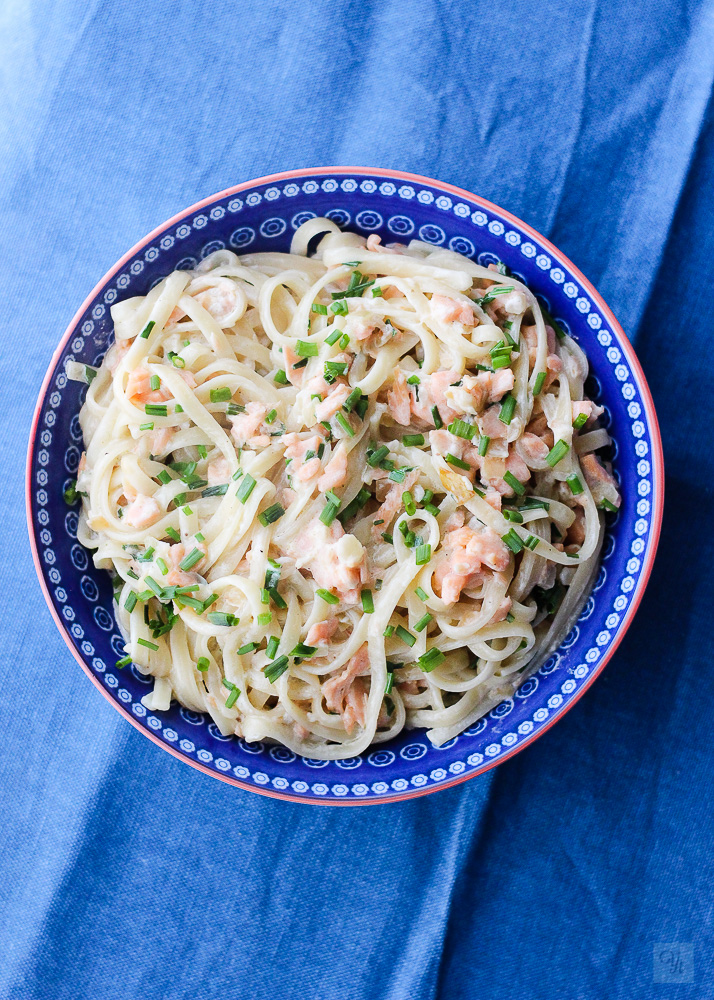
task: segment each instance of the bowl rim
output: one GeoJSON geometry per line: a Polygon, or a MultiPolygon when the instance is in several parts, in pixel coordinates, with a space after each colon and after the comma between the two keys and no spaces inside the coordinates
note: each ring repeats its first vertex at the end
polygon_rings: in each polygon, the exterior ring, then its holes
{"type": "Polygon", "coordinates": [[[463,188],[422,175],[398,170],[360,166],[324,166],[301,168],[269,174],[234,185],[200,200],[161,223],[131,247],[96,283],[72,318],[52,355],[38,394],[31,425],[26,461],[25,494],[26,517],[33,562],[45,601],[65,643],[85,674],[111,705],[144,736],[179,760],[205,774],[238,788],[272,798],[310,805],[335,806],[366,806],[404,801],[453,787],[484,773],[516,755],[543,735],[575,705],[600,675],[622,641],[638,609],[648,583],[658,548],[664,506],[664,464],[661,434],[651,392],[639,360],[623,329],[599,292],[567,256],[528,223],[492,202],[463,188]],[[652,445],[654,500],[646,562],[618,635],[587,680],[551,718],[528,737],[495,759],[485,761],[467,773],[439,784],[373,799],[351,800],[314,799],[262,787],[211,769],[179,752],[147,729],[102,686],[73,645],[64,622],[55,609],[42,572],[32,515],[31,473],[40,413],[58,362],[81,317],[101,289],[131,258],[168,228],[210,204],[257,186],[317,175],[367,175],[420,184],[469,200],[520,227],[574,274],[605,316],[628,360],[641,392],[652,445]]]}

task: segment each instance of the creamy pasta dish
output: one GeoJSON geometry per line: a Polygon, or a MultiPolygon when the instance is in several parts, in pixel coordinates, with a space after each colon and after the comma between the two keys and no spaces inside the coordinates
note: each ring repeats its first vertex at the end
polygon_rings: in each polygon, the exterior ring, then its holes
{"type": "Polygon", "coordinates": [[[555,649],[581,607],[596,571],[606,512],[621,505],[617,482],[597,452],[611,444],[597,406],[585,395],[586,356],[503,264],[482,267],[461,255],[417,241],[404,246],[341,231],[328,219],[312,219],[295,231],[290,254],[213,252],[193,270],[172,272],[146,294],[112,306],[115,340],[98,369],[70,360],[67,374],[89,384],[80,416],[86,449],[67,502],[81,498],[79,539],[114,579],[116,619],[127,644],[118,668],[132,663],[155,682],[143,703],[152,711],[168,710],[172,700],[211,717],[223,734],[282,743],[303,756],[326,759],[350,757],[411,727],[425,727],[433,744],[442,745],[496,705],[555,649]]]}

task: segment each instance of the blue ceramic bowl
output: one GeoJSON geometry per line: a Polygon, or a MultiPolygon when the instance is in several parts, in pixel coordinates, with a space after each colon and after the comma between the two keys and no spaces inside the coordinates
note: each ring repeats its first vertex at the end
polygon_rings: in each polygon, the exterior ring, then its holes
{"type": "Polygon", "coordinates": [[[641,599],[655,554],[662,514],[663,476],[661,444],[651,396],[633,350],[604,301],[568,259],[530,227],[503,210],[467,192],[430,179],[386,170],[341,167],[298,170],[245,183],[201,202],[165,223],[130,250],[90,293],[61,340],[42,385],[30,439],[27,474],[28,523],[37,571],[48,605],[69,648],[97,688],[141,732],[186,763],[239,787],[295,801],[345,805],[396,801],[459,783],[510,757],[538,737],[571,707],[600,673],[621,640],[641,599]],[[417,239],[449,248],[486,264],[501,258],[540,297],[557,320],[583,347],[591,363],[591,396],[605,407],[604,419],[615,442],[613,464],[622,486],[623,507],[609,522],[599,576],[579,618],[559,649],[510,697],[459,736],[436,750],[420,730],[403,732],[397,739],[350,759],[333,762],[300,758],[286,748],[223,737],[210,719],[175,705],[166,713],[147,711],[140,702],[153,682],[134,669],[117,670],[113,664],[123,653],[121,636],[115,624],[109,575],[93,568],[88,552],[76,541],[77,513],[67,508],[61,493],[75,475],[83,446],[78,416],[85,390],[63,373],[67,358],[98,365],[113,337],[109,306],[124,297],[146,294],[157,281],[176,268],[193,268],[204,255],[225,247],[238,251],[288,250],[293,230],[313,216],[325,216],[361,234],[378,233],[385,241],[417,239]]]}

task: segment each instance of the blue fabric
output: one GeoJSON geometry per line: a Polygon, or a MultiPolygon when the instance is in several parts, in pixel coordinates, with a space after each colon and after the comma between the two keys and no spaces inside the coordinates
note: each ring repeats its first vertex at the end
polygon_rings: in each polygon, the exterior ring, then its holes
{"type": "Polygon", "coordinates": [[[222,2],[11,0],[0,8],[0,327],[3,379],[0,626],[1,652],[0,997],[21,1000],[317,998],[328,1000],[713,997],[712,870],[711,608],[712,416],[711,314],[714,303],[714,111],[714,8],[705,0],[496,1],[222,2]],[[669,494],[661,549],[648,593],[627,638],[597,684],[549,734],[510,762],[460,787],[403,804],[333,810],[270,801],[221,784],[182,765],[135,732],[98,696],[71,658],[45,609],[29,556],[23,517],[23,452],[35,397],[52,350],[75,309],[105,270],[144,233],[194,200],[244,179],[295,166],[358,163],[411,170],[456,183],[507,207],[554,240],[594,281],[632,336],[653,390],[664,434],[669,494]],[[689,984],[653,983],[661,942],[693,947],[693,972],[668,970],[689,984]]]}

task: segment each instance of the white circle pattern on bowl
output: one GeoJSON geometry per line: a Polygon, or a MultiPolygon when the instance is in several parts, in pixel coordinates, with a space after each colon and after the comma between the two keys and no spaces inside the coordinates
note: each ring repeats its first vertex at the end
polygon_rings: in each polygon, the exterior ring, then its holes
{"type": "MultiPolygon", "coordinates": [[[[610,366],[628,405],[629,428],[620,428],[618,448],[630,450],[637,459],[637,519],[630,537],[618,541],[632,554],[619,581],[619,592],[608,607],[595,596],[608,576],[604,566],[578,621],[597,620],[593,641],[575,663],[558,651],[514,693],[521,706],[539,693],[539,680],[559,671],[563,675],[526,719],[507,725],[514,702],[509,699],[440,750],[457,749],[457,760],[423,772],[416,763],[435,752],[424,735],[412,731],[398,752],[401,762],[413,762],[417,769],[406,777],[370,782],[363,768],[378,771],[395,763],[396,753],[383,747],[348,760],[329,763],[345,774],[358,769],[361,776],[354,783],[291,781],[279,773],[280,768],[296,761],[307,769],[328,767],[329,762],[300,758],[285,748],[250,745],[231,737],[224,737],[200,715],[180,709],[182,719],[195,728],[195,739],[181,738],[166,720],[147,713],[140,701],[143,690],[131,694],[101,656],[92,657],[95,647],[84,639],[84,629],[75,622],[70,633],[91,669],[146,729],[188,758],[242,781],[311,799],[382,798],[453,779],[516,747],[558,714],[589,679],[607,647],[614,640],[642,571],[641,556],[651,529],[652,458],[650,432],[642,419],[643,407],[639,386],[618,348],[610,346],[615,338],[606,319],[564,268],[536,249],[528,234],[506,226],[483,209],[422,188],[349,177],[338,183],[332,180],[277,183],[240,197],[229,196],[209,211],[211,220],[221,220],[227,212],[234,216],[266,199],[268,212],[259,224],[234,227],[227,242],[238,252],[253,244],[259,235],[271,241],[318,214],[327,214],[345,225],[351,214],[339,204],[324,208],[324,194],[358,191],[375,198],[375,208],[362,209],[353,219],[358,229],[371,232],[386,226],[387,236],[405,237],[417,232],[420,239],[473,257],[484,230],[502,241],[506,258],[516,251],[534,262],[554,291],[565,293],[596,334],[602,353],[590,362],[610,366]],[[292,199],[300,192],[322,199],[317,211],[295,211],[295,203],[286,203],[284,216],[277,209],[281,198],[292,199]],[[421,224],[408,213],[415,196],[417,205],[431,206],[445,215],[441,226],[432,221],[421,224]],[[473,229],[473,237],[449,232],[448,215],[473,229]],[[386,197],[402,199],[401,211],[384,214],[386,197]],[[231,749],[231,757],[214,755],[218,740],[231,749]],[[487,731],[488,742],[476,753],[472,743],[487,731]],[[213,746],[200,746],[203,732],[213,746]],[[257,754],[260,770],[250,763],[257,754]]],[[[103,305],[95,304],[77,325],[78,333],[62,360],[96,359],[97,346],[105,350],[111,335],[109,316],[103,305]]],[[[38,549],[53,602],[69,623],[75,618],[56,559],[50,531],[37,532],[38,549]]],[[[77,390],[67,380],[61,363],[57,368],[40,414],[38,442],[46,449],[52,446],[64,392],[77,390]]],[[[208,216],[202,213],[161,233],[154,244],[143,251],[144,261],[154,261],[174,250],[176,242],[207,226],[208,216]]],[[[52,505],[46,489],[48,452],[40,451],[33,462],[33,516],[40,526],[50,522],[52,505]]],[[[105,303],[114,302],[119,294],[142,294],[135,286],[145,266],[136,259],[101,290],[105,303]]],[[[72,543],[71,560],[77,570],[88,569],[87,552],[76,542],[76,514],[70,510],[58,523],[72,543]]],[[[96,605],[94,619],[102,632],[113,630],[111,648],[119,654],[122,640],[106,608],[96,605]]],[[[77,466],[80,451],[73,442],[64,449],[65,486],[77,466]]],[[[96,602],[100,594],[94,581],[84,576],[92,585],[80,590],[86,602],[96,602]]],[[[576,625],[561,647],[565,654],[578,643],[579,631],[576,625]]],[[[186,256],[170,266],[194,267],[197,257],[186,256]]],[[[614,535],[608,535],[608,558],[615,552],[614,535]]],[[[78,440],[79,428],[74,415],[70,435],[78,440]]],[[[148,679],[134,671],[134,680],[145,685],[148,679]]],[[[208,253],[217,243],[209,240],[201,249],[208,253]]],[[[610,531],[622,515],[615,515],[610,531]]]]}

